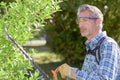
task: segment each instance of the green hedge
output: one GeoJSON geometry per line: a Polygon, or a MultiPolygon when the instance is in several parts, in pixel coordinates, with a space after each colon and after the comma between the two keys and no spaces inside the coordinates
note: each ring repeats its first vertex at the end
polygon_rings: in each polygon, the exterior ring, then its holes
{"type": "MultiPolygon", "coordinates": [[[[5,27],[7,27],[8,31],[15,39],[18,43],[22,45],[28,41],[28,39],[33,37],[32,33],[35,29],[34,26],[39,29],[41,27],[38,27],[44,23],[45,23],[45,19],[49,19],[52,18],[51,15],[52,14],[57,11],[59,10],[58,1],[48,0],[14,0],[14,2],[2,2],[1,0],[0,7],[0,12],[1,10],[0,19],[0,80],[28,80],[29,79],[28,78],[24,75],[28,73],[27,70],[33,66],[25,59],[24,58],[22,54],[18,51],[18,49],[13,46],[10,41],[6,38],[4,30],[5,27]]],[[[29,80],[37,80],[39,75],[38,71],[36,71],[35,74],[32,75],[32,77],[30,77],[29,80]]],[[[32,51],[31,53],[33,53],[32,51]]]]}

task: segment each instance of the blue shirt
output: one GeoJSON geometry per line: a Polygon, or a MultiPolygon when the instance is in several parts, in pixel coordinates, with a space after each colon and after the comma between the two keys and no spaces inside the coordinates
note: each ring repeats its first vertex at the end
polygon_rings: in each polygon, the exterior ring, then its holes
{"type": "MultiPolygon", "coordinates": [[[[95,58],[96,57],[90,54],[86,54],[85,60],[84,61],[83,66],[81,72],[79,69],[77,72],[77,79],[80,80],[116,80],[116,74],[117,74],[118,66],[118,46],[116,42],[111,38],[110,37],[106,39],[102,42],[100,49],[100,55],[101,57],[99,65],[98,64],[95,58]]],[[[96,36],[96,37],[89,41],[88,39],[85,44],[86,44],[86,49],[90,48],[92,50],[96,47],[98,42],[101,38],[106,36],[107,38],[107,35],[105,31],[100,33],[96,36]]],[[[120,79],[117,79],[118,80],[120,80],[120,79]]]]}

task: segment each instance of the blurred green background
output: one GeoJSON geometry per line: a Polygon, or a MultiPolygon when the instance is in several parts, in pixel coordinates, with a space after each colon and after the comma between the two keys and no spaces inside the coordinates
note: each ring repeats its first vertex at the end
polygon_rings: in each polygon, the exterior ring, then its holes
{"type": "MultiPolygon", "coordinates": [[[[32,67],[32,65],[24,59],[24,58],[10,42],[5,38],[4,31],[4,27],[7,26],[8,30],[12,36],[16,39],[33,58],[36,62],[40,64],[47,74],[48,73],[52,78],[52,75],[50,71],[51,69],[55,69],[60,65],[63,63],[67,63],[72,66],[75,67],[81,68],[84,59],[85,53],[85,46],[84,41],[85,43],[86,38],[81,37],[79,29],[77,24],[76,23],[77,9],[80,5],[85,4],[89,4],[97,6],[103,13],[104,15],[104,25],[103,30],[107,31],[107,34],[113,38],[120,44],[120,38],[119,34],[120,30],[120,8],[119,3],[120,5],[120,0],[48,0],[1,0],[0,3],[0,56],[0,64],[1,62],[0,68],[1,68],[0,72],[2,75],[0,79],[8,80],[12,79],[13,80],[25,80],[29,79],[24,77],[23,73],[26,74],[29,67],[32,67]]],[[[36,76],[30,79],[37,80],[38,76],[39,75],[34,75],[36,76]]]]}

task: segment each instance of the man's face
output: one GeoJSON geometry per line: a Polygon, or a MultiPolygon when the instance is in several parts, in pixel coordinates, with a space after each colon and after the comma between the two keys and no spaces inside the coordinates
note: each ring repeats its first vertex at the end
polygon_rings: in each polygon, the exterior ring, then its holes
{"type": "Polygon", "coordinates": [[[79,22],[78,22],[81,34],[83,37],[87,37],[89,39],[93,38],[97,33],[98,29],[98,26],[96,26],[96,22],[97,18],[93,18],[90,14],[92,14],[90,12],[86,10],[86,11],[81,12],[79,15],[79,22]]]}

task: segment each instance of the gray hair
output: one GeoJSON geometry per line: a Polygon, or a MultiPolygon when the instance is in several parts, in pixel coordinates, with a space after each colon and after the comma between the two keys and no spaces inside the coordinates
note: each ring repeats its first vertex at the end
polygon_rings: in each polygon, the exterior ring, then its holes
{"type": "MultiPolygon", "coordinates": [[[[83,5],[81,5],[78,9],[77,17],[78,16],[79,18],[80,13],[87,10],[91,12],[91,16],[96,18],[100,18],[101,20],[101,24],[99,25],[102,26],[103,18],[103,13],[99,10],[101,9],[99,9],[95,6],[90,5],[86,4],[83,5]]],[[[102,28],[103,27],[101,27],[101,28],[102,28]]]]}

